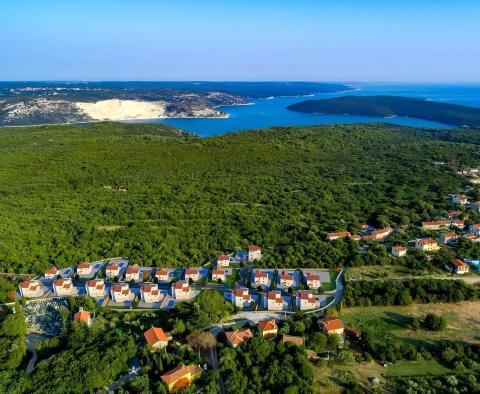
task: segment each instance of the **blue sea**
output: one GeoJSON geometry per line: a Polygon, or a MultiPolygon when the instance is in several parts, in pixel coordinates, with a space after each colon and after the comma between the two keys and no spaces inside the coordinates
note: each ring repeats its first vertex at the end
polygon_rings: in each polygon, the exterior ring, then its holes
{"type": "Polygon", "coordinates": [[[330,98],[348,95],[390,95],[421,98],[429,100],[476,107],[480,107],[480,85],[407,85],[373,84],[357,84],[351,83],[352,90],[331,94],[315,94],[310,96],[296,97],[279,97],[251,100],[252,105],[232,106],[219,107],[223,111],[229,113],[230,117],[225,119],[159,119],[147,120],[151,122],[168,124],[197,134],[201,136],[211,136],[235,131],[276,126],[362,123],[380,122],[410,126],[432,128],[451,128],[452,126],[420,119],[403,117],[385,118],[380,118],[344,115],[345,116],[310,114],[300,113],[287,110],[286,107],[294,103],[309,99],[315,99],[330,98]]]}

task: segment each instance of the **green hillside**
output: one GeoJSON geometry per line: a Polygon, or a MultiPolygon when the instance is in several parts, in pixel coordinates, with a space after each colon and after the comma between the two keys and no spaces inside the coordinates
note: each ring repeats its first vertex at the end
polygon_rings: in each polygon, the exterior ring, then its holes
{"type": "Polygon", "coordinates": [[[273,266],[335,266],[343,263],[344,252],[324,241],[324,230],[356,229],[362,221],[368,220],[377,225],[417,222],[434,214],[447,205],[445,194],[458,190],[464,180],[452,171],[433,164],[434,160],[458,159],[467,164],[478,164],[480,156],[477,133],[457,131],[431,131],[379,125],[362,125],[273,128],[200,139],[165,126],[104,123],[105,124],[0,129],[0,271],[40,272],[51,264],[66,266],[81,260],[90,260],[116,255],[128,255],[140,264],[177,266],[203,264],[221,251],[230,252],[254,242],[266,247],[267,264],[273,266]]]}
{"type": "Polygon", "coordinates": [[[391,96],[345,96],[331,99],[313,100],[309,100],[294,104],[288,107],[290,110],[309,113],[319,113],[341,115],[345,114],[354,115],[376,117],[385,117],[400,116],[411,117],[459,126],[463,126],[480,127],[480,109],[471,107],[430,101],[412,98],[391,96]]]}

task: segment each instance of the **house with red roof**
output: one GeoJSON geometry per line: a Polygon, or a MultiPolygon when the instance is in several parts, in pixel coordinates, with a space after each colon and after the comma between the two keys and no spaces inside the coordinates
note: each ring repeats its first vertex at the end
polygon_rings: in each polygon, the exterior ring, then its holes
{"type": "Polygon", "coordinates": [[[467,205],[469,203],[468,198],[467,196],[463,195],[457,195],[459,196],[454,195],[452,196],[451,197],[451,202],[463,205],[467,205]]]}
{"type": "Polygon", "coordinates": [[[237,288],[233,290],[232,297],[233,304],[238,308],[244,309],[245,308],[249,308],[251,303],[254,301],[250,294],[249,293],[249,289],[247,288],[237,288]]]}
{"type": "Polygon", "coordinates": [[[139,282],[140,280],[140,268],[137,266],[129,266],[126,271],[125,274],[125,281],[129,282],[133,280],[135,282],[139,282]]]}
{"type": "Polygon", "coordinates": [[[225,270],[220,268],[217,268],[212,270],[212,280],[215,281],[222,280],[220,281],[225,282],[226,279],[225,270]]]}
{"type": "Polygon", "coordinates": [[[301,310],[306,310],[313,309],[315,308],[317,304],[316,299],[314,296],[313,292],[309,290],[299,290],[295,295],[297,308],[301,310]]]}
{"type": "Polygon", "coordinates": [[[188,281],[191,279],[191,280],[195,282],[199,280],[200,277],[199,270],[195,268],[187,268],[185,271],[185,280],[188,281]]]}
{"type": "Polygon", "coordinates": [[[77,267],[77,274],[81,277],[91,277],[93,274],[94,273],[92,264],[88,262],[81,262],[77,267]]]}
{"type": "Polygon", "coordinates": [[[465,228],[465,224],[463,220],[457,219],[456,220],[452,220],[451,225],[453,227],[457,228],[461,230],[465,228]]]}
{"type": "Polygon", "coordinates": [[[228,267],[229,265],[229,257],[225,255],[221,255],[217,256],[217,268],[221,268],[228,267]]]}
{"type": "Polygon", "coordinates": [[[335,334],[338,335],[342,335],[344,331],[344,326],[343,322],[339,319],[335,317],[327,317],[319,319],[318,322],[320,329],[326,334],[331,335],[335,334]]]}
{"type": "Polygon", "coordinates": [[[58,279],[54,281],[53,282],[53,286],[54,292],[56,296],[69,296],[77,294],[77,290],[73,285],[71,278],[61,278],[63,279],[58,279]]]}
{"type": "Polygon", "coordinates": [[[54,266],[52,266],[52,267],[46,270],[44,274],[45,279],[56,279],[59,274],[59,270],[54,266]]]}
{"type": "Polygon", "coordinates": [[[87,295],[93,298],[102,298],[105,296],[106,292],[104,280],[98,279],[96,280],[90,280],[86,282],[85,287],[87,295]]]}
{"type": "Polygon", "coordinates": [[[159,280],[157,281],[167,282],[169,279],[169,271],[163,268],[158,268],[155,273],[155,277],[159,280]]]}
{"type": "Polygon", "coordinates": [[[403,246],[399,245],[395,245],[397,246],[393,246],[391,250],[391,255],[395,257],[403,257],[407,255],[407,248],[403,246]]]}
{"type": "Polygon", "coordinates": [[[459,238],[459,235],[456,234],[452,232],[444,232],[440,234],[440,242],[443,244],[450,244],[459,238]]]}
{"type": "Polygon", "coordinates": [[[155,303],[160,302],[163,298],[163,297],[159,289],[157,284],[145,284],[141,286],[140,291],[141,300],[145,303],[155,303]]]}
{"type": "Polygon", "coordinates": [[[144,336],[147,344],[151,346],[155,349],[161,349],[165,348],[170,340],[172,340],[172,336],[169,334],[165,334],[162,328],[152,326],[151,328],[144,332],[144,336]]]}
{"type": "Polygon", "coordinates": [[[258,324],[258,329],[261,335],[265,338],[271,338],[276,336],[278,332],[278,327],[275,321],[276,320],[269,320],[265,321],[259,321],[258,324]]]}
{"type": "Polygon", "coordinates": [[[312,272],[308,272],[305,276],[306,282],[309,288],[314,289],[319,289],[321,285],[320,275],[311,273],[312,272]]]}
{"type": "Polygon", "coordinates": [[[281,291],[270,291],[265,295],[267,303],[267,310],[275,311],[279,311],[283,310],[284,300],[281,291]]]}
{"type": "Polygon", "coordinates": [[[74,314],[73,319],[74,322],[78,322],[84,324],[85,324],[89,327],[91,327],[92,321],[91,316],[89,311],[86,311],[82,309],[79,310],[79,311],[74,314]]]}
{"type": "Polygon", "coordinates": [[[131,291],[128,284],[126,283],[117,283],[119,284],[114,284],[110,289],[111,298],[113,302],[120,303],[132,301],[135,297],[135,296],[131,291]]]}
{"type": "Polygon", "coordinates": [[[459,275],[468,273],[469,271],[469,265],[462,261],[462,260],[454,258],[447,267],[452,273],[459,274],[459,275]]]}
{"type": "Polygon", "coordinates": [[[187,299],[191,297],[190,288],[188,282],[184,281],[180,281],[173,283],[171,287],[172,295],[173,298],[178,300],[187,299]]]}
{"type": "Polygon", "coordinates": [[[392,228],[389,227],[376,230],[371,231],[369,234],[362,236],[362,239],[377,240],[382,240],[392,233],[392,228]]]}
{"type": "Polygon", "coordinates": [[[451,221],[447,220],[441,220],[437,221],[425,221],[421,223],[422,229],[427,230],[439,230],[448,228],[451,224],[451,221]]]}
{"type": "Polygon", "coordinates": [[[265,272],[259,271],[261,270],[256,270],[254,274],[254,284],[258,286],[259,285],[269,286],[269,275],[265,272]]]}
{"type": "Polygon", "coordinates": [[[237,347],[249,339],[253,337],[253,334],[251,330],[247,328],[247,329],[234,330],[225,332],[225,336],[227,341],[227,344],[231,347],[235,348],[237,347]]]}
{"type": "Polygon", "coordinates": [[[19,284],[19,288],[21,296],[28,298],[35,298],[40,297],[44,295],[44,292],[39,281],[24,281],[19,284]]]}
{"type": "Polygon", "coordinates": [[[262,259],[262,252],[260,247],[255,245],[252,245],[248,247],[248,261],[250,262],[257,261],[262,259]]]}
{"type": "Polygon", "coordinates": [[[327,239],[330,240],[335,240],[341,238],[350,237],[351,235],[351,233],[347,231],[343,231],[345,232],[332,232],[327,234],[327,239]]]}
{"type": "Polygon", "coordinates": [[[185,366],[184,364],[180,364],[180,365],[165,374],[161,375],[161,380],[165,383],[167,387],[169,392],[174,391],[181,390],[188,386],[192,382],[200,377],[202,373],[202,369],[198,366],[194,365],[185,366]]]}
{"type": "Polygon", "coordinates": [[[293,274],[289,273],[281,273],[283,274],[279,275],[279,284],[286,288],[295,286],[294,285],[294,281],[293,274]]]}
{"type": "Polygon", "coordinates": [[[121,268],[120,267],[117,263],[112,263],[106,266],[106,274],[107,278],[110,278],[119,277],[121,268]]]}
{"type": "Polygon", "coordinates": [[[431,251],[438,251],[440,248],[437,242],[437,241],[434,240],[430,238],[426,239],[417,239],[415,242],[415,247],[418,249],[426,252],[431,251]]]}

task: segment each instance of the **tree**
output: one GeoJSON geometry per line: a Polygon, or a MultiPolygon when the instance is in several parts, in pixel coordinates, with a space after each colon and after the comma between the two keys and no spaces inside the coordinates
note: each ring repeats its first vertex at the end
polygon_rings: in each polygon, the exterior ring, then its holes
{"type": "Polygon", "coordinates": [[[436,315],[432,313],[428,313],[430,314],[427,314],[424,320],[424,324],[427,329],[434,331],[443,331],[447,326],[447,322],[445,318],[441,316],[436,315]]]}
{"type": "Polygon", "coordinates": [[[194,331],[186,337],[187,343],[193,348],[199,352],[199,358],[200,356],[200,351],[205,351],[210,349],[216,346],[217,342],[215,336],[209,332],[205,331],[194,331]]]}

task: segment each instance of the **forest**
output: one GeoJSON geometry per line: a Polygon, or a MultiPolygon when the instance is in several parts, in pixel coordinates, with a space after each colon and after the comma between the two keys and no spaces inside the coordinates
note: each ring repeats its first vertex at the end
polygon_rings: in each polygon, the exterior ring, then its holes
{"type": "MultiPolygon", "coordinates": [[[[470,130],[429,130],[383,125],[346,125],[303,127],[281,127],[235,133],[202,139],[164,125],[99,123],[90,125],[50,126],[0,129],[0,207],[2,214],[0,225],[0,270],[4,272],[41,273],[53,264],[62,267],[85,261],[121,255],[130,257],[134,263],[150,266],[186,266],[204,264],[220,253],[230,253],[255,243],[263,247],[267,267],[337,267],[352,259],[358,246],[343,242],[326,242],[325,232],[344,230],[356,232],[365,220],[376,226],[415,225],[451,207],[446,194],[458,191],[465,183],[465,179],[446,166],[434,165],[434,161],[456,159],[465,165],[475,166],[480,162],[479,134],[470,130]]],[[[376,263],[367,256],[366,264],[376,263]]]]}

